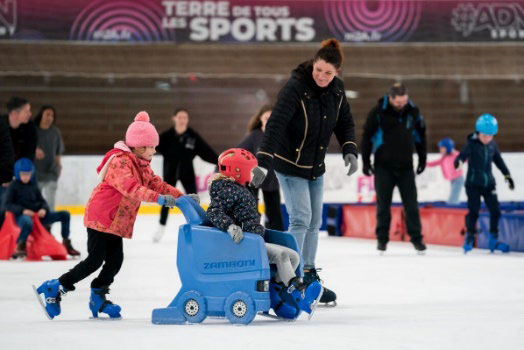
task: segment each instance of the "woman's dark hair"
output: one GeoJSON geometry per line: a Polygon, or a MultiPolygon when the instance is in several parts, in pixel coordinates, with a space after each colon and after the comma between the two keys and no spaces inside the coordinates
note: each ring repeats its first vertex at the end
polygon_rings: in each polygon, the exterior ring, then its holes
{"type": "Polygon", "coordinates": [[[332,64],[337,70],[341,67],[344,58],[341,46],[338,40],[334,38],[330,38],[322,42],[322,46],[320,50],[315,54],[314,62],[321,59],[328,63],[332,64]]]}
{"type": "Polygon", "coordinates": [[[54,124],[56,120],[57,116],[56,111],[54,107],[50,105],[43,105],[37,115],[34,118],[34,122],[38,128],[39,126],[40,128],[40,124],[44,111],[48,109],[49,109],[53,111],[53,116],[54,116],[52,124],[54,124]]]}
{"type": "Polygon", "coordinates": [[[11,97],[6,104],[7,112],[10,113],[14,110],[18,110],[22,108],[24,106],[30,102],[26,99],[21,97],[11,97]]]}
{"type": "Polygon", "coordinates": [[[272,105],[264,105],[259,109],[258,113],[252,116],[249,122],[248,127],[248,132],[251,132],[262,127],[262,123],[260,119],[263,114],[274,109],[272,105]]]}
{"type": "Polygon", "coordinates": [[[177,115],[178,113],[183,111],[187,113],[189,116],[189,111],[185,108],[176,108],[173,115],[177,115]]]}

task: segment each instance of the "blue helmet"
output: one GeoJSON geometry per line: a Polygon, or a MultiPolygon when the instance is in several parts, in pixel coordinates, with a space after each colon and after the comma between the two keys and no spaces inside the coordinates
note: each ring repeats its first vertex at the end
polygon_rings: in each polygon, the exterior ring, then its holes
{"type": "Polygon", "coordinates": [[[497,120],[493,115],[489,114],[485,113],[487,114],[483,114],[477,119],[476,126],[476,131],[487,135],[493,135],[497,134],[498,130],[498,124],[497,120]]]}
{"type": "Polygon", "coordinates": [[[445,147],[446,149],[446,153],[449,154],[450,154],[452,150],[453,150],[455,145],[453,140],[450,138],[442,138],[438,143],[438,147],[445,147]]]}
{"type": "Polygon", "coordinates": [[[29,172],[34,173],[34,168],[33,164],[31,160],[27,158],[21,158],[15,162],[14,169],[16,179],[20,180],[20,172],[29,172]]]}

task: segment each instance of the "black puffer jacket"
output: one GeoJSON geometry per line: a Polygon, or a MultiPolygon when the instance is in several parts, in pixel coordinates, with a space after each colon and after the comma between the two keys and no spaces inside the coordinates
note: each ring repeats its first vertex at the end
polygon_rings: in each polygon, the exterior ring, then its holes
{"type": "Polygon", "coordinates": [[[313,180],[325,173],[324,160],[331,136],[334,132],[341,146],[343,155],[350,153],[357,155],[357,150],[355,140],[355,125],[345,93],[344,85],[341,79],[335,77],[328,87],[322,89],[317,86],[312,77],[312,60],[298,66],[292,73],[291,77],[280,92],[265,131],[261,147],[257,154],[259,165],[267,169],[272,169],[285,174],[313,180]]]}
{"type": "Polygon", "coordinates": [[[13,146],[10,135],[10,130],[8,121],[7,116],[0,115],[0,185],[11,181],[13,177],[14,173],[14,155],[13,146]]]}
{"type": "Polygon", "coordinates": [[[213,180],[210,187],[210,197],[211,201],[207,211],[207,218],[213,225],[221,230],[226,231],[231,224],[239,226],[245,231],[257,234],[264,236],[264,228],[260,223],[260,216],[257,209],[257,201],[247,188],[231,180],[223,179],[213,180]]]}
{"type": "Polygon", "coordinates": [[[364,128],[362,143],[362,158],[364,165],[370,165],[370,155],[374,152],[374,165],[391,168],[402,169],[413,168],[413,155],[415,148],[419,158],[419,164],[425,164],[427,157],[427,146],[425,124],[418,108],[410,99],[408,103],[402,110],[398,111],[389,103],[389,96],[387,95],[378,100],[377,104],[369,113],[364,128]]]}
{"type": "Polygon", "coordinates": [[[466,178],[466,186],[472,186],[488,188],[495,187],[496,183],[492,171],[492,162],[499,168],[503,175],[510,176],[510,173],[505,163],[502,158],[495,141],[492,141],[485,146],[478,138],[478,134],[475,132],[468,136],[467,143],[455,160],[455,166],[458,166],[458,163],[468,161],[468,170],[466,178]]]}

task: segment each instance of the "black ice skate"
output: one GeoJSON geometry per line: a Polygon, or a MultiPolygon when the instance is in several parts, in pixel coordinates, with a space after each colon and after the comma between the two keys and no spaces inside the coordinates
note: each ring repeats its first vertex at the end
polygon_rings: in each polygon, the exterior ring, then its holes
{"type": "MultiPolygon", "coordinates": [[[[329,289],[325,287],[323,287],[322,295],[318,303],[328,307],[333,307],[337,306],[336,298],[337,299],[336,293],[329,289]]],[[[311,268],[304,271],[304,276],[303,280],[305,284],[309,284],[316,281],[323,285],[323,281],[319,278],[318,271],[321,271],[321,268],[311,268]]]]}
{"type": "Polygon", "coordinates": [[[384,254],[387,249],[387,242],[378,241],[377,244],[377,249],[380,255],[384,255],[384,254]]]}
{"type": "Polygon", "coordinates": [[[422,240],[417,240],[419,241],[413,241],[412,243],[415,249],[419,255],[425,255],[426,249],[427,249],[426,246],[422,240]]]}

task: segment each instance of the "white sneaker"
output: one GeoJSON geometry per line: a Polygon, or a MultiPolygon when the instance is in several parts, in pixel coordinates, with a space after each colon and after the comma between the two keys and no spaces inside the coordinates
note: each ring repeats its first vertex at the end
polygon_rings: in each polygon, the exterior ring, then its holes
{"type": "Polygon", "coordinates": [[[153,241],[154,243],[158,243],[160,241],[164,234],[166,226],[164,225],[159,225],[158,229],[157,230],[154,234],[153,237],[153,241]]]}

